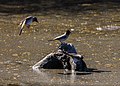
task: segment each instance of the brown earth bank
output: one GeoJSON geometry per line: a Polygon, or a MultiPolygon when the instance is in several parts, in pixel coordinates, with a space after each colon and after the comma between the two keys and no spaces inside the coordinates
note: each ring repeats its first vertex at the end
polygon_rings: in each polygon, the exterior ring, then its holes
{"type": "MultiPolygon", "coordinates": [[[[119,4],[120,1],[118,0],[1,0],[0,3],[0,11],[1,13],[14,14],[32,13],[34,12],[39,13],[37,12],[41,13],[42,12],[46,14],[47,13],[48,15],[48,12],[55,10],[53,11],[57,11],[62,10],[68,12],[76,12],[80,11],[93,10],[97,10],[95,9],[100,7],[94,7],[94,6],[91,8],[89,8],[89,5],[92,4],[101,4],[110,3],[119,4]]],[[[117,8],[120,7],[120,6],[117,6],[117,8]]],[[[113,7],[115,8],[114,5],[113,7]]]]}

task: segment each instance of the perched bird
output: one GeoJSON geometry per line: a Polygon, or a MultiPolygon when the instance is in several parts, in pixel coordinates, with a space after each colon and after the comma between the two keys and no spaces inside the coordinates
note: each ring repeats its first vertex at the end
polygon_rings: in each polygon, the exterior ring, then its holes
{"type": "Polygon", "coordinates": [[[34,22],[38,22],[37,18],[32,16],[29,16],[27,17],[21,21],[20,26],[19,24],[20,30],[19,36],[20,34],[21,36],[22,31],[25,25],[27,28],[30,28],[31,23],[34,22]]]}
{"type": "Polygon", "coordinates": [[[71,32],[69,31],[71,30],[67,30],[63,35],[56,37],[52,40],[47,40],[49,41],[53,41],[58,40],[62,43],[68,38],[71,32]]]}

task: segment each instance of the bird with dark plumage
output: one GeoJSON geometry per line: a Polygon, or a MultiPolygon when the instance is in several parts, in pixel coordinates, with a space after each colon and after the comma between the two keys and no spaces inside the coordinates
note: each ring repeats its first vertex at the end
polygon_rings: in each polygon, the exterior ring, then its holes
{"type": "Polygon", "coordinates": [[[20,25],[19,23],[20,30],[19,34],[20,36],[22,32],[25,25],[27,28],[30,28],[30,26],[32,23],[33,22],[38,22],[37,18],[32,16],[29,16],[27,17],[21,21],[20,25]]]}
{"type": "Polygon", "coordinates": [[[68,38],[71,33],[70,30],[68,30],[62,35],[58,36],[51,40],[47,40],[49,41],[53,41],[57,40],[61,42],[62,43],[68,38]]]}

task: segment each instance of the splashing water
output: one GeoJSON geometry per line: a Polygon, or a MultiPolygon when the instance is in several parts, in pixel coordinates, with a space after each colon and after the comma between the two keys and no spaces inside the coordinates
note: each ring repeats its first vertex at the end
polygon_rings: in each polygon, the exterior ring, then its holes
{"type": "Polygon", "coordinates": [[[72,73],[70,77],[70,81],[72,85],[75,81],[76,74],[74,73],[72,73]]]}

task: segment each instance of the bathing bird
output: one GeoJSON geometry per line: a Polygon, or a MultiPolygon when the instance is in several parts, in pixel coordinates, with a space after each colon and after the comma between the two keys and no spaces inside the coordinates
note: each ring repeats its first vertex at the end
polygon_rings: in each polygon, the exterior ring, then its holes
{"type": "Polygon", "coordinates": [[[32,23],[33,22],[38,22],[38,19],[37,18],[32,16],[29,16],[27,17],[21,21],[20,25],[19,23],[20,30],[19,34],[20,36],[22,32],[25,25],[27,28],[30,28],[30,26],[32,23]]]}
{"type": "Polygon", "coordinates": [[[58,36],[51,40],[47,40],[49,41],[53,41],[57,40],[61,42],[62,43],[68,38],[71,33],[70,30],[68,30],[62,35],[58,36]]]}

